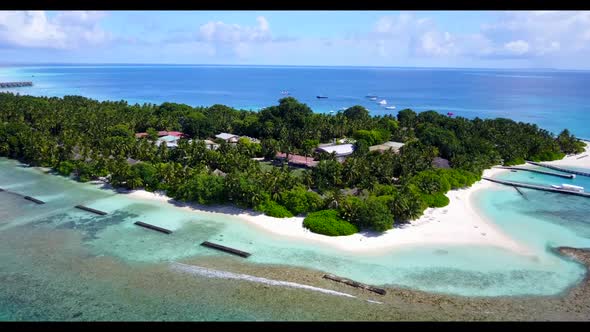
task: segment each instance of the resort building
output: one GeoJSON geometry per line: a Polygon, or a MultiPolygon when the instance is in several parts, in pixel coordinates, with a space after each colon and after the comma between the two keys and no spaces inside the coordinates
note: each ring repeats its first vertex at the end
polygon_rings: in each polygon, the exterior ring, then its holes
{"type": "Polygon", "coordinates": [[[126,160],[129,165],[132,166],[140,162],[141,161],[130,158],[127,158],[126,160]]]}
{"type": "Polygon", "coordinates": [[[158,134],[159,137],[168,136],[180,137],[184,137],[186,136],[184,133],[176,131],[159,131],[158,134]]]}
{"type": "Polygon", "coordinates": [[[386,151],[391,150],[396,153],[399,153],[399,151],[404,145],[404,143],[389,141],[382,144],[371,146],[369,148],[370,151],[377,151],[382,152],[386,151]]]}
{"type": "MultiPolygon", "coordinates": [[[[188,137],[184,133],[176,131],[158,131],[158,137],[170,136],[179,137],[177,138],[188,137]]],[[[148,133],[144,132],[140,132],[142,133],[136,133],[135,136],[137,138],[145,138],[149,136],[148,133]]]]}
{"type": "Polygon", "coordinates": [[[228,133],[220,133],[215,136],[216,138],[221,139],[229,143],[237,143],[239,139],[239,136],[237,135],[232,134],[228,133]]]}
{"type": "Polygon", "coordinates": [[[220,145],[210,140],[206,139],[204,142],[206,146],[207,149],[212,150],[216,150],[220,145]]]}
{"type": "Polygon", "coordinates": [[[335,153],[337,160],[342,161],[346,158],[344,157],[351,155],[354,151],[354,145],[352,144],[345,144],[335,145],[331,144],[329,145],[325,145],[321,146],[316,149],[316,152],[321,153],[326,153],[330,154],[335,153]]]}
{"type": "MultiPolygon", "coordinates": [[[[158,131],[158,138],[155,142],[156,145],[159,146],[164,142],[166,143],[167,147],[172,148],[176,148],[178,145],[178,140],[182,138],[187,138],[188,136],[181,132],[177,131],[158,131]]],[[[136,133],[135,136],[137,138],[146,138],[150,135],[144,131],[140,133],[136,133]]]]}
{"type": "Polygon", "coordinates": [[[439,157],[435,157],[432,162],[432,166],[435,168],[451,168],[450,165],[449,160],[439,157]]]}
{"type": "MultiPolygon", "coordinates": [[[[309,157],[298,155],[293,154],[289,154],[288,163],[295,166],[308,167],[315,167],[318,163],[313,157],[309,157]]],[[[276,157],[278,159],[286,159],[287,157],[285,153],[277,152],[276,157]]]]}
{"type": "Polygon", "coordinates": [[[163,143],[161,142],[165,142],[168,148],[176,148],[178,145],[178,140],[182,137],[170,135],[166,135],[166,136],[159,137],[157,141],[156,140],[156,145],[159,146],[163,143]]]}

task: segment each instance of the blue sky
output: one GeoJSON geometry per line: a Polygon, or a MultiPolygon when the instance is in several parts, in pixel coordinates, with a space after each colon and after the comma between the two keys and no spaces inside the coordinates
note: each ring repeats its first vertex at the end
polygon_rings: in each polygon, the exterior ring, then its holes
{"type": "Polygon", "coordinates": [[[201,11],[113,11],[109,12],[61,11],[0,11],[0,63],[49,63],[53,62],[94,63],[154,63],[209,64],[307,65],[514,68],[543,68],[590,69],[590,12],[578,11],[524,11],[502,12],[476,11],[201,11]]]}

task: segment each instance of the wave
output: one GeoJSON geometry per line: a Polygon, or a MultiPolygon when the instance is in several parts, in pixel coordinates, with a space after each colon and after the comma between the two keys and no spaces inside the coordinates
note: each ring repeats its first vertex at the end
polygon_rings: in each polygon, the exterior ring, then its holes
{"type": "Polygon", "coordinates": [[[297,283],[263,278],[250,275],[233,273],[231,272],[216,270],[203,267],[175,262],[171,263],[173,270],[211,278],[231,279],[244,280],[252,282],[275,286],[279,286],[304,289],[339,296],[354,298],[357,297],[352,295],[327,289],[301,284],[297,283]]]}

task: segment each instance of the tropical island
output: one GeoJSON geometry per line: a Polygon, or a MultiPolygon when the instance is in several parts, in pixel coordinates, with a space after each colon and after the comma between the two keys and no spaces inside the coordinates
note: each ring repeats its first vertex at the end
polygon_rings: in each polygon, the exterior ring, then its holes
{"type": "Polygon", "coordinates": [[[417,113],[409,109],[402,110],[396,115],[371,116],[363,106],[354,106],[336,114],[318,114],[292,97],[281,98],[278,104],[255,112],[235,109],[222,105],[198,107],[174,103],[131,105],[123,101],[97,101],[77,96],[58,98],[23,96],[2,92],[0,101],[0,156],[17,159],[32,166],[49,167],[64,176],[71,176],[81,182],[101,180],[116,188],[161,192],[178,201],[210,205],[231,205],[260,212],[272,217],[283,218],[304,215],[303,226],[312,232],[332,236],[349,235],[364,230],[383,232],[400,223],[419,218],[428,207],[443,207],[449,204],[448,191],[468,187],[480,179],[483,171],[495,165],[517,165],[526,161],[548,161],[584,151],[584,144],[565,129],[556,136],[534,125],[505,119],[470,119],[443,115],[433,111],[417,113]]]}

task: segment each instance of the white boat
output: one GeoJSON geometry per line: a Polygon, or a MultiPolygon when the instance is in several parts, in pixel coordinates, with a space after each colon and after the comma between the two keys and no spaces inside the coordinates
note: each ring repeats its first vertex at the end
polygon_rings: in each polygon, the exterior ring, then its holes
{"type": "Polygon", "coordinates": [[[566,184],[562,184],[561,186],[555,185],[551,185],[552,188],[570,191],[576,192],[580,192],[580,193],[584,192],[584,187],[566,184]]]}
{"type": "Polygon", "coordinates": [[[395,106],[388,106],[384,108],[391,110],[392,110],[396,108],[395,106]]]}
{"type": "Polygon", "coordinates": [[[373,101],[376,101],[377,99],[377,97],[370,97],[369,99],[373,101]]]}
{"type": "Polygon", "coordinates": [[[387,103],[387,101],[383,99],[384,100],[379,101],[378,103],[381,105],[386,105],[387,103]]]}
{"type": "Polygon", "coordinates": [[[584,192],[584,187],[573,185],[566,184],[562,184],[562,189],[570,191],[579,192],[584,192]]]}

